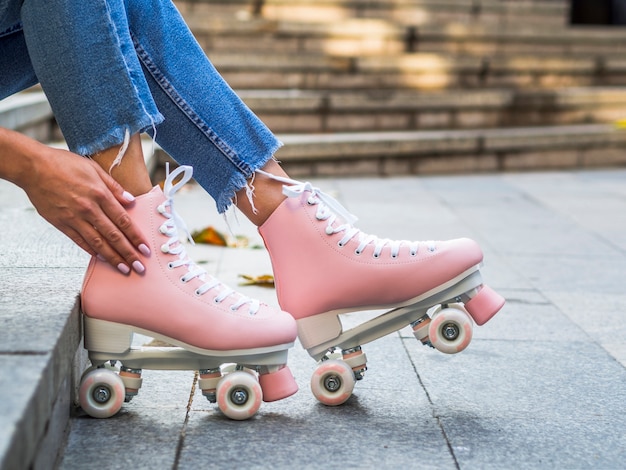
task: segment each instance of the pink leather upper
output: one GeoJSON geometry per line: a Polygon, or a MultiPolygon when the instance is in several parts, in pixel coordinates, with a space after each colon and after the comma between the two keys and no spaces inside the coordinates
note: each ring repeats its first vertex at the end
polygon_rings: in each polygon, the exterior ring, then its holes
{"type": "Polygon", "coordinates": [[[481,262],[483,257],[481,249],[472,239],[459,239],[435,243],[436,249],[431,252],[426,243],[420,243],[418,253],[412,257],[408,246],[403,245],[398,256],[392,259],[389,246],[385,246],[379,258],[373,258],[374,247],[370,245],[359,255],[354,253],[359,243],[356,236],[341,248],[338,243],[344,236],[344,232],[328,235],[325,230],[328,222],[316,219],[316,205],[308,205],[307,200],[311,194],[308,190],[300,196],[286,199],[259,230],[269,251],[273,267],[278,297],[281,307],[298,319],[338,309],[387,308],[411,299],[439,286],[481,262]]]}
{"type": "Polygon", "coordinates": [[[193,292],[205,282],[195,278],[184,284],[180,279],[188,270],[185,266],[172,269],[168,267],[168,262],[178,259],[177,255],[162,253],[161,246],[170,238],[158,231],[165,219],[157,210],[157,206],[166,199],[158,185],[148,193],[136,198],[134,205],[127,211],[150,241],[151,256],[140,259],[147,269],[142,275],[132,272],[128,275],[122,274],[108,264],[93,257],[85,276],[81,295],[83,312],[87,316],[134,326],[167,336],[203,349],[223,350],[256,348],[289,343],[295,340],[297,333],[295,321],[286,313],[262,304],[258,312],[251,316],[247,304],[234,311],[229,308],[237,301],[236,296],[230,296],[220,303],[215,303],[214,299],[219,293],[219,288],[213,289],[200,296],[193,292]]]}

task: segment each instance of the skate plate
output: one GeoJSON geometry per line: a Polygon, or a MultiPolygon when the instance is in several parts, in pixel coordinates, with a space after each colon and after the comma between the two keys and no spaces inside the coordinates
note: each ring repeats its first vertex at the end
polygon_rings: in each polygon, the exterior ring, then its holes
{"type": "Polygon", "coordinates": [[[479,265],[456,277],[447,283],[414,299],[345,331],[340,317],[345,311],[329,312],[298,320],[298,328],[300,341],[311,357],[320,362],[311,379],[312,392],[321,403],[331,406],[343,404],[351,395],[355,382],[362,379],[365,371],[367,359],[360,346],[411,325],[418,340],[445,353],[451,354],[460,352],[468,346],[472,337],[473,323],[482,325],[492,318],[504,305],[504,298],[483,283],[479,265]]]}

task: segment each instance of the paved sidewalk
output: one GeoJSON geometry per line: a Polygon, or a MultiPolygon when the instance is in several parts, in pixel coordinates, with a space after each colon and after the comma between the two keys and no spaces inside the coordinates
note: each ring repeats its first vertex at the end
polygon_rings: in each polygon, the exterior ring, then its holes
{"type": "MultiPolygon", "coordinates": [[[[315,364],[298,344],[291,354],[290,365],[302,390],[295,396],[276,403],[264,404],[255,418],[245,422],[229,421],[195,389],[193,372],[144,372],[144,385],[139,395],[112,419],[73,418],[61,469],[98,468],[372,468],[500,469],[505,468],[610,469],[623,468],[626,455],[626,170],[376,179],[328,179],[315,182],[360,217],[359,228],[389,238],[442,239],[469,235],[480,242],[485,252],[484,278],[509,301],[501,313],[485,326],[475,329],[473,343],[461,354],[449,356],[421,346],[406,329],[363,347],[369,359],[367,377],[356,385],[354,395],[342,407],[330,408],[317,403],[307,385],[315,364]]],[[[239,274],[269,274],[270,265],[266,250],[189,247],[192,256],[227,283],[236,286],[239,274]]],[[[175,204],[191,230],[211,225],[224,229],[224,221],[215,214],[213,202],[195,185],[179,195],[175,204]]],[[[261,241],[242,216],[231,222],[234,234],[245,234],[261,241]]],[[[257,287],[241,287],[245,293],[275,303],[275,291],[257,287]]]]}

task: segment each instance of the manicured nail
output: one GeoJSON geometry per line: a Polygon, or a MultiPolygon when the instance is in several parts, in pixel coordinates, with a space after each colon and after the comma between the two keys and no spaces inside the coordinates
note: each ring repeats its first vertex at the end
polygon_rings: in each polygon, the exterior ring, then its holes
{"type": "Polygon", "coordinates": [[[96,256],[98,260],[105,262],[106,262],[106,260],[101,254],[97,254],[96,256]]]}
{"type": "Polygon", "coordinates": [[[135,198],[133,195],[126,191],[124,191],[122,195],[122,197],[126,200],[130,202],[132,202],[136,199],[135,198]]]}
{"type": "Polygon", "coordinates": [[[124,263],[120,263],[117,265],[117,269],[124,274],[128,274],[130,272],[130,268],[126,265],[124,263]]]}
{"type": "Polygon", "coordinates": [[[141,262],[137,260],[138,261],[134,261],[132,265],[134,270],[138,273],[140,274],[144,272],[145,271],[145,267],[144,266],[141,262]]]}
{"type": "Polygon", "coordinates": [[[143,243],[138,246],[139,251],[146,256],[148,256],[152,253],[151,252],[148,246],[143,243]]]}

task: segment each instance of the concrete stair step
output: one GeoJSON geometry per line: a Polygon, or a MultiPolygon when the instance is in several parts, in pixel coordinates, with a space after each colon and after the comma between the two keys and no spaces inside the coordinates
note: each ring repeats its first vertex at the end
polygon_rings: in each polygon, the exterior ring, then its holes
{"type": "Polygon", "coordinates": [[[262,1],[246,0],[177,0],[177,4],[183,13],[206,14],[243,18],[260,17],[275,20],[290,21],[305,18],[309,21],[324,22],[341,20],[350,17],[375,18],[387,19],[403,24],[419,25],[434,21],[458,21],[466,23],[483,22],[522,22],[526,24],[563,25],[568,12],[568,2],[562,0],[538,1],[460,0],[370,0],[366,2],[357,0],[266,0],[262,1]]]}
{"type": "Polygon", "coordinates": [[[30,91],[17,94],[0,101],[0,127],[16,130],[37,139],[44,141],[49,141],[54,130],[54,120],[52,111],[46,97],[43,92],[35,91],[30,91]]]}
{"type": "Polygon", "coordinates": [[[293,176],[329,176],[390,175],[500,171],[578,168],[619,165],[626,163],[626,132],[611,125],[597,124],[589,125],[517,128],[397,132],[315,134],[303,134],[281,135],[281,140],[286,144],[276,156],[293,176]]]}
{"type": "MultiPolygon", "coordinates": [[[[452,174],[503,171],[529,171],[562,169],[577,169],[626,165],[626,131],[610,124],[487,129],[422,131],[352,132],[325,134],[277,134],[278,138],[285,144],[275,156],[293,178],[349,176],[382,176],[428,174],[452,174]]],[[[154,153],[149,156],[150,163],[157,170],[171,158],[157,146],[154,153]]]]}
{"type": "Polygon", "coordinates": [[[626,59],[620,56],[604,56],[585,55],[568,57],[547,57],[527,55],[508,56],[503,54],[484,56],[414,53],[346,58],[304,54],[294,56],[278,54],[252,53],[209,53],[210,58],[228,82],[236,89],[341,89],[345,90],[366,89],[420,89],[425,90],[459,88],[495,88],[608,86],[626,83],[626,59]]]}
{"type": "MultiPolygon", "coordinates": [[[[3,274],[0,278],[0,325],[0,444],[0,469],[34,468],[38,469],[53,468],[59,451],[64,443],[66,427],[68,423],[73,391],[73,365],[85,362],[79,348],[82,334],[76,296],[86,263],[86,255],[67,238],[37,215],[24,192],[9,182],[0,180],[0,219],[7,222],[3,239],[4,249],[0,264],[3,274]]],[[[49,141],[55,132],[52,111],[44,94],[36,90],[17,94],[0,101],[0,127],[16,130],[42,141],[49,141]]]]}
{"type": "Polygon", "coordinates": [[[483,90],[453,90],[427,93],[407,90],[371,90],[359,92],[328,90],[238,90],[239,94],[252,110],[275,132],[281,133],[410,130],[471,128],[578,124],[587,123],[608,123],[626,117],[626,90],[621,87],[604,88],[563,88],[548,90],[487,89],[483,90]]]}
{"type": "Polygon", "coordinates": [[[0,279],[0,373],[0,469],[52,469],[65,440],[74,389],[74,378],[82,372],[85,356],[80,345],[82,334],[78,306],[76,297],[87,261],[87,255],[36,213],[23,191],[6,181],[0,180],[0,219],[4,221],[3,254],[0,258],[0,268],[3,274],[0,279]]]}
{"type": "Polygon", "coordinates": [[[230,52],[235,51],[263,51],[277,54],[288,52],[310,53],[314,52],[334,55],[355,56],[397,53],[404,51],[417,52],[440,52],[476,54],[511,53],[530,53],[566,55],[583,53],[604,54],[620,54],[626,43],[626,28],[601,28],[533,25],[522,22],[469,24],[458,22],[428,22],[421,25],[408,25],[377,18],[349,18],[334,22],[288,21],[279,21],[262,18],[244,19],[200,15],[188,13],[186,19],[202,46],[208,51],[230,52]]]}

